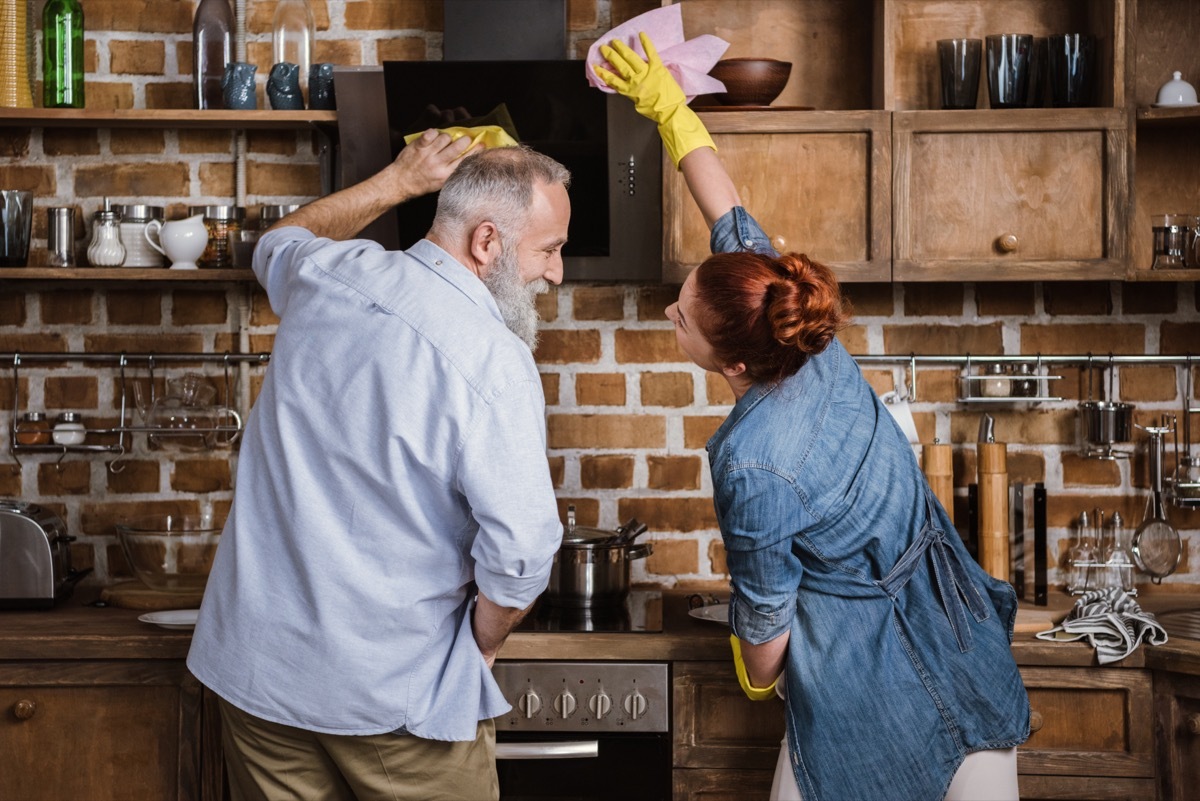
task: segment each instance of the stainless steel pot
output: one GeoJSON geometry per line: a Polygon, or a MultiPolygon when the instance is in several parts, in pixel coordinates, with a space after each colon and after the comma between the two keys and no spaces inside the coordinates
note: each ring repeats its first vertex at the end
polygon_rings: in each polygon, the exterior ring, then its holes
{"type": "Polygon", "coordinates": [[[562,545],[555,556],[547,588],[543,596],[546,602],[558,606],[581,607],[622,604],[629,592],[631,560],[647,557],[653,550],[650,543],[634,544],[632,539],[646,530],[635,520],[616,530],[596,529],[574,525],[574,515],[569,513],[562,545]]]}
{"type": "Polygon", "coordinates": [[[1132,427],[1133,405],[1128,403],[1097,401],[1086,401],[1079,405],[1083,416],[1087,440],[1090,444],[1100,446],[1126,442],[1132,439],[1132,427]]]}

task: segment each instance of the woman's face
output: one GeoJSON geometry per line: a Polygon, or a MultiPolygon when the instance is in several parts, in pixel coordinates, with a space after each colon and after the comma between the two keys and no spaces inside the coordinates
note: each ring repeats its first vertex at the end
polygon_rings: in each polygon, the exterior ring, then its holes
{"type": "Polygon", "coordinates": [[[666,317],[674,323],[676,337],[680,348],[695,364],[709,371],[722,372],[722,366],[717,361],[712,347],[697,326],[697,303],[694,272],[687,277],[682,287],[678,300],[666,308],[666,317]]]}

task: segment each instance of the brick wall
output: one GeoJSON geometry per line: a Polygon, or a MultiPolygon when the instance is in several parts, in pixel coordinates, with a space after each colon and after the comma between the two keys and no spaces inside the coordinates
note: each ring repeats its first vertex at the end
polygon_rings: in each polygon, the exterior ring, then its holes
{"type": "MultiPolygon", "coordinates": [[[[731,407],[732,397],[724,382],[693,367],[678,350],[662,309],[675,298],[673,286],[568,284],[540,302],[545,331],[537,356],[547,397],[550,466],[562,509],[575,504],[580,524],[612,527],[634,515],[650,526],[655,555],[634,565],[634,579],[648,584],[723,588],[725,559],[714,523],[704,444],[731,407]]],[[[847,286],[857,318],[841,337],[852,353],[1186,353],[1199,340],[1199,300],[1192,284],[946,284],[847,286]]],[[[269,351],[276,322],[258,289],[197,287],[145,288],[20,284],[0,288],[0,351],[236,351],[244,307],[252,352],[269,351]]],[[[74,204],[88,219],[102,198],[165,205],[175,218],[189,205],[234,201],[234,134],[221,131],[0,130],[0,185],[35,189],[41,206],[74,204]]],[[[111,527],[121,516],[158,510],[227,512],[237,455],[229,450],[185,454],[151,450],[140,435],[114,473],[106,456],[22,457],[23,467],[0,467],[0,494],[43,502],[59,511],[80,540],[74,548],[75,561],[96,568],[95,583],[128,576],[111,527]]],[[[1059,403],[987,409],[996,419],[997,439],[1009,442],[1012,479],[1047,483],[1053,553],[1061,560],[1073,540],[1073,522],[1083,509],[1120,510],[1131,527],[1142,520],[1147,485],[1143,434],[1134,459],[1110,462],[1079,457],[1076,402],[1087,397],[1087,380],[1079,369],[1056,369],[1059,403]]],[[[88,0],[88,105],[97,108],[185,107],[189,104],[192,2],[172,0],[88,0]]],[[[441,3],[437,0],[311,0],[318,25],[316,60],[366,64],[441,56],[441,3]]],[[[306,132],[250,132],[246,140],[246,206],[308,200],[319,187],[315,144],[306,132]]],[[[975,470],[974,441],[981,409],[957,402],[960,382],[955,368],[920,369],[914,416],[921,439],[953,442],[959,520],[975,470]]],[[[78,410],[100,425],[116,419],[119,384],[112,369],[68,363],[22,368],[19,409],[78,410]]],[[[1171,367],[1125,367],[1117,372],[1118,397],[1137,404],[1137,421],[1145,424],[1181,407],[1177,374],[1171,367]]],[[[569,23],[573,52],[578,55],[609,26],[658,4],[657,0],[570,0],[569,23]]],[[[248,0],[247,57],[259,65],[260,84],[269,66],[271,2],[248,0]]],[[[1185,535],[1184,562],[1168,586],[1200,591],[1200,567],[1190,552],[1200,530],[1200,513],[1172,509],[1172,519],[1185,535]]],[[[878,392],[893,390],[900,370],[867,365],[866,375],[878,392]]],[[[0,411],[12,414],[14,389],[10,372],[0,373],[0,411]]],[[[250,368],[249,395],[262,377],[260,368],[250,368]]],[[[36,218],[35,239],[44,240],[45,214],[36,218]]]]}

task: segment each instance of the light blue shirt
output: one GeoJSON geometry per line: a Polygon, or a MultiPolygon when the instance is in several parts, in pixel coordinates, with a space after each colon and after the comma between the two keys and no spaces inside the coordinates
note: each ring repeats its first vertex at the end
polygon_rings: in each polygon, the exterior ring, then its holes
{"type": "Polygon", "coordinates": [[[562,533],[547,462],[543,388],[529,348],[506,328],[484,283],[432,242],[422,240],[406,253],[388,252],[372,242],[322,240],[301,227],[268,232],[258,243],[253,266],[279,322],[269,366],[241,443],[234,500],[207,587],[187,664],[199,680],[232,704],[260,718],[313,731],[362,735],[401,730],[432,740],[474,740],[477,723],[510,710],[473,639],[470,622],[471,582],[502,607],[525,608],[544,590],[562,533]]]}

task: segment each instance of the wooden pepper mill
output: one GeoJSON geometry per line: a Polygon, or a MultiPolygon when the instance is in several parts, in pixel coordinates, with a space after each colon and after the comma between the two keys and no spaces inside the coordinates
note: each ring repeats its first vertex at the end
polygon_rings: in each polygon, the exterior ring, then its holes
{"type": "Polygon", "coordinates": [[[954,521],[953,500],[953,482],[952,449],[950,444],[941,443],[936,438],[933,443],[922,447],[922,469],[935,496],[945,509],[952,523],[954,521]]]}
{"type": "Polygon", "coordinates": [[[1009,494],[1006,453],[1006,444],[992,441],[977,443],[978,491],[978,562],[989,575],[1005,581],[1009,580],[1010,557],[1009,552],[1009,494]]]}

